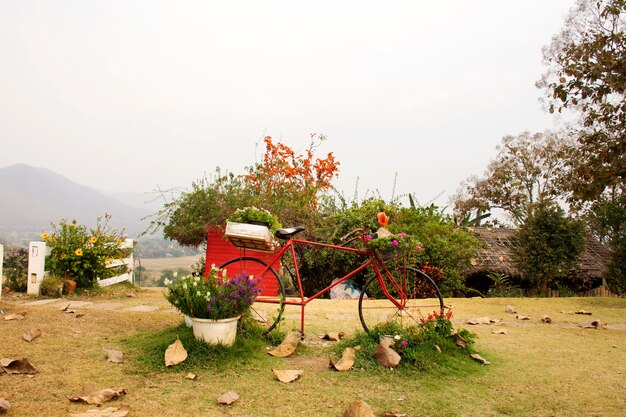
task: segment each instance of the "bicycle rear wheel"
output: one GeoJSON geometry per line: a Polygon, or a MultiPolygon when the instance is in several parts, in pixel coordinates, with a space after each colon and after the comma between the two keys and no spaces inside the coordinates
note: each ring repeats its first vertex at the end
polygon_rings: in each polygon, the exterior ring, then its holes
{"type": "Polygon", "coordinates": [[[255,278],[261,278],[261,287],[264,289],[270,289],[277,295],[272,295],[268,297],[260,296],[264,298],[275,300],[276,302],[267,303],[256,302],[251,307],[252,318],[268,328],[262,333],[265,335],[271,332],[280,321],[285,307],[284,303],[285,293],[283,284],[276,271],[271,266],[266,272],[261,274],[262,270],[267,266],[267,263],[260,259],[252,257],[239,257],[230,260],[219,266],[220,270],[225,268],[230,272],[229,276],[243,272],[255,278]],[[271,306],[277,304],[277,309],[271,306]]]}
{"type": "Polygon", "coordinates": [[[385,287],[388,291],[391,298],[386,297],[379,283],[377,274],[369,278],[364,285],[358,303],[359,315],[364,330],[369,333],[379,324],[390,323],[397,323],[402,328],[420,323],[421,319],[425,319],[434,312],[438,314],[443,312],[444,304],[438,287],[430,277],[418,269],[407,267],[401,261],[392,267],[388,266],[380,272],[385,287]]]}

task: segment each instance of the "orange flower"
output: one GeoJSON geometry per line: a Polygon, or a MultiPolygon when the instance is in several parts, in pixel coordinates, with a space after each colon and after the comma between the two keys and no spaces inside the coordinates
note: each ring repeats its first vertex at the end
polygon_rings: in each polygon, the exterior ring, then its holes
{"type": "Polygon", "coordinates": [[[381,212],[377,214],[377,218],[379,223],[382,227],[386,227],[389,221],[389,218],[391,218],[384,213],[385,212],[381,212]]]}

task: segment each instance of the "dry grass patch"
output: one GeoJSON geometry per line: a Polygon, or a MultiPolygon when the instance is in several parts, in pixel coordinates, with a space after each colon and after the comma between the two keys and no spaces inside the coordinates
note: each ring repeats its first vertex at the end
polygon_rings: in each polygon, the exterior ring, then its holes
{"type": "MultiPolygon", "coordinates": [[[[99,388],[127,388],[128,395],[106,404],[131,406],[130,416],[222,416],[341,416],[346,406],[359,398],[370,404],[378,416],[387,411],[403,412],[410,416],[488,416],[511,415],[522,416],[623,415],[626,403],[626,299],[450,299],[445,302],[454,306],[454,323],[478,334],[476,349],[493,364],[487,367],[472,363],[472,370],[464,375],[382,370],[362,370],[358,362],[350,372],[333,372],[326,367],[333,343],[320,342],[315,334],[344,331],[350,336],[359,328],[355,302],[316,300],[306,308],[309,345],[299,347],[294,356],[282,360],[265,355],[262,344],[257,355],[238,359],[227,366],[195,365],[191,362],[179,368],[167,369],[159,364],[147,366],[141,362],[141,353],[127,342],[163,335],[164,339],[187,330],[180,327],[181,317],[173,312],[159,291],[142,291],[133,298],[122,294],[92,298],[74,297],[75,301],[123,304],[111,311],[92,307],[76,308],[86,314],[80,318],[58,311],[61,301],[41,306],[23,306],[24,299],[1,299],[0,308],[9,313],[26,311],[25,320],[5,322],[0,315],[0,357],[28,358],[39,371],[33,378],[21,375],[0,375],[0,397],[12,401],[10,415],[68,415],[67,410],[87,410],[90,406],[70,403],[66,398],[79,392],[85,382],[92,382],[99,388]],[[289,384],[278,383],[271,371],[272,367],[282,369],[305,369],[301,381],[289,384]],[[507,329],[508,335],[493,334],[494,325],[462,326],[469,317],[486,316],[504,319],[497,327],[507,329]],[[231,406],[219,406],[215,398],[229,390],[235,390],[242,398],[231,406]],[[107,363],[104,349],[125,350],[126,360],[121,364],[107,363]],[[609,323],[606,330],[583,329],[576,326],[590,318],[609,323]],[[513,304],[519,313],[531,315],[532,320],[521,322],[503,311],[507,304],[513,304]],[[24,331],[32,327],[42,328],[43,335],[29,343],[21,339],[24,331]],[[136,305],[157,306],[157,311],[135,312],[127,310],[136,305]],[[580,309],[591,311],[592,317],[561,313],[580,309]],[[544,313],[551,316],[554,324],[544,324],[539,320],[544,313]],[[199,376],[195,381],[185,380],[188,371],[199,376]]],[[[290,307],[283,330],[299,326],[299,310],[290,307]]]]}

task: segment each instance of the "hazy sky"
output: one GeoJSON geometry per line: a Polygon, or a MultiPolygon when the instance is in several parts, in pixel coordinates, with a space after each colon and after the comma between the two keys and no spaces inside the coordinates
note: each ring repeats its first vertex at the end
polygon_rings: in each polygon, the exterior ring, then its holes
{"type": "Polygon", "coordinates": [[[544,71],[540,51],[560,29],[574,0],[356,1],[108,1],[0,0],[0,168],[20,162],[50,169],[80,183],[108,191],[150,191],[156,188],[184,187],[217,167],[237,173],[260,157],[262,148],[255,145],[267,134],[301,151],[307,147],[310,133],[324,133],[328,138],[318,152],[334,152],[342,167],[336,185],[352,197],[358,177],[360,197],[368,190],[379,190],[383,197],[390,197],[397,171],[396,195],[413,192],[422,204],[434,199],[443,206],[465,177],[483,172],[503,135],[553,128],[554,118],[542,110],[539,91],[534,85],[544,71]]]}

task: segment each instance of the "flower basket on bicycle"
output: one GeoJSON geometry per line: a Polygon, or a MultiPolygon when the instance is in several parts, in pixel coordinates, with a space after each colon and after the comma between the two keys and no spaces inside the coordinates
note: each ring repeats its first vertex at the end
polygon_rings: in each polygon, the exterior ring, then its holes
{"type": "Polygon", "coordinates": [[[281,226],[277,216],[262,208],[252,206],[236,210],[228,219],[224,236],[234,245],[241,248],[264,252],[273,252],[278,245],[274,238],[274,234],[281,226]]]}
{"type": "Polygon", "coordinates": [[[268,227],[260,225],[244,223],[231,222],[227,222],[226,229],[224,235],[232,244],[238,247],[263,252],[273,252],[277,244],[273,236],[268,227]]]}
{"type": "Polygon", "coordinates": [[[366,236],[368,249],[377,255],[382,261],[402,257],[407,257],[418,252],[420,247],[419,242],[414,238],[403,233],[396,234],[392,234],[383,228],[373,235],[366,236]],[[381,231],[385,232],[387,233],[381,233],[381,231]]]}

